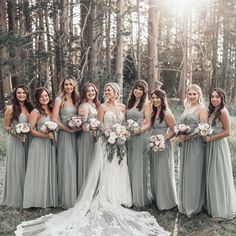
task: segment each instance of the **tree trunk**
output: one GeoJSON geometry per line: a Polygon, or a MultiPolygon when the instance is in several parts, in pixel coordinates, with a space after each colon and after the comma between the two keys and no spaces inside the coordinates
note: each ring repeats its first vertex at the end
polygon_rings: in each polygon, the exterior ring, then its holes
{"type": "Polygon", "coordinates": [[[155,0],[149,0],[148,20],[148,60],[149,58],[148,66],[149,64],[148,73],[148,80],[149,90],[150,92],[154,90],[156,86],[157,81],[160,81],[158,69],[158,49],[157,45],[158,35],[158,18],[157,5],[157,1],[155,0]]]}
{"type": "MultiPolygon", "coordinates": [[[[10,95],[12,88],[11,81],[11,77],[9,65],[6,63],[5,65],[6,60],[7,62],[9,58],[7,47],[3,46],[1,47],[0,48],[0,61],[1,59],[2,63],[0,63],[0,101],[1,99],[0,106],[1,111],[4,107],[4,100],[3,98],[5,94],[10,95]]],[[[0,0],[0,32],[5,33],[7,33],[7,17],[6,19],[7,8],[5,0],[0,0]]]]}
{"type": "MultiPolygon", "coordinates": [[[[116,80],[122,91],[123,91],[123,37],[124,25],[123,19],[124,15],[124,0],[117,0],[116,4],[117,16],[116,23],[117,21],[116,42],[115,53],[116,51],[115,58],[115,66],[116,76],[116,80]]],[[[123,99],[122,97],[121,100],[123,99]]]]}

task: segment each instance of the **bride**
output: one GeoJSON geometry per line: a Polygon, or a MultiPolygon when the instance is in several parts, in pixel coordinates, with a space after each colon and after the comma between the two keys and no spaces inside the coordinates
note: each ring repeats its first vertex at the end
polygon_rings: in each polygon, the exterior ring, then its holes
{"type": "MultiPolygon", "coordinates": [[[[17,226],[16,235],[35,235],[52,236],[56,235],[85,236],[144,236],[169,235],[171,234],[158,225],[155,218],[147,212],[139,212],[128,209],[132,204],[131,191],[128,172],[127,161],[127,155],[123,156],[123,160],[119,164],[117,155],[114,155],[112,161],[108,161],[105,144],[99,139],[96,144],[94,154],[94,159],[92,164],[86,181],[76,202],[74,207],[54,215],[50,214],[31,221],[23,222],[17,226]]],[[[106,100],[100,107],[98,113],[98,118],[106,129],[117,123],[121,123],[124,119],[125,107],[123,104],[118,103],[120,91],[119,86],[115,83],[108,83],[105,87],[104,93],[106,100]]]]}

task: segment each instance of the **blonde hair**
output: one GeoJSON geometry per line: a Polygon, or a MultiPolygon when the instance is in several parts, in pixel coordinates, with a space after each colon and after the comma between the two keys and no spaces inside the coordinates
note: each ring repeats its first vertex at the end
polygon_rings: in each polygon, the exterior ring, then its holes
{"type": "Polygon", "coordinates": [[[190,102],[188,98],[188,92],[191,90],[193,90],[198,93],[198,97],[199,95],[197,103],[202,106],[204,106],[204,102],[202,93],[202,89],[196,84],[192,84],[190,85],[189,85],[187,89],[187,93],[186,97],[184,101],[184,106],[186,107],[190,106],[190,102]]]}
{"type": "Polygon", "coordinates": [[[64,84],[66,80],[69,80],[73,86],[74,87],[74,91],[72,93],[71,97],[74,105],[77,107],[79,103],[80,99],[77,83],[75,79],[71,77],[66,77],[61,83],[59,87],[58,96],[61,98],[62,102],[62,106],[64,105],[65,101],[66,101],[65,96],[64,84]]]}
{"type": "Polygon", "coordinates": [[[117,83],[111,82],[109,83],[107,83],[104,88],[104,91],[106,87],[110,86],[113,90],[116,95],[116,99],[119,100],[120,96],[120,91],[121,93],[119,85],[117,83]]]}

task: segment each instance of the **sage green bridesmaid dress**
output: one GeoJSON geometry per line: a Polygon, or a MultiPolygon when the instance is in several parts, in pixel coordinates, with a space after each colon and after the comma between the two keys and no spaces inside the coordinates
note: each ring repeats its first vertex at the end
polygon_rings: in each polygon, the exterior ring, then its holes
{"type": "MultiPolygon", "coordinates": [[[[92,161],[93,153],[95,145],[95,137],[90,134],[91,133],[85,132],[80,132],[77,139],[78,149],[78,177],[77,181],[78,187],[78,195],[87,177],[91,162],[92,161]]],[[[96,107],[89,104],[85,104],[87,105],[89,109],[89,113],[87,119],[88,120],[93,118],[97,118],[97,111],[96,107]]]]}
{"type": "MultiPolygon", "coordinates": [[[[220,220],[226,220],[235,217],[236,213],[236,195],[235,191],[232,171],[231,156],[227,138],[223,138],[218,140],[207,143],[206,150],[206,209],[209,214],[213,219],[220,220]]],[[[212,126],[213,130],[213,135],[219,133],[223,132],[223,125],[221,121],[217,119],[216,121],[216,125],[212,126]]]]}
{"type": "MultiPolygon", "coordinates": [[[[137,207],[143,207],[151,203],[148,197],[148,157],[149,159],[148,150],[148,136],[146,132],[139,134],[131,137],[128,142],[128,166],[130,178],[132,195],[133,205],[137,207]]],[[[141,128],[144,118],[144,111],[139,111],[136,107],[135,109],[127,109],[127,119],[131,119],[139,123],[141,128]]]]}
{"type": "MultiPolygon", "coordinates": [[[[26,172],[24,189],[23,208],[38,207],[43,208],[52,207],[56,207],[58,204],[57,178],[56,159],[56,147],[53,141],[49,139],[45,138],[35,137],[33,135],[29,144],[28,157],[28,162],[26,172]]],[[[48,116],[39,115],[40,117],[36,124],[36,130],[40,132],[40,128],[46,121],[50,121],[52,119],[48,116]]]]}
{"type": "MultiPolygon", "coordinates": [[[[173,147],[171,142],[169,140],[165,141],[166,146],[164,151],[153,152],[151,149],[150,154],[150,175],[151,183],[152,195],[157,206],[161,210],[167,210],[172,208],[176,206],[177,204],[176,184],[175,182],[174,159],[173,147]]],[[[155,135],[160,134],[165,135],[167,132],[169,127],[164,120],[161,124],[157,118],[152,127],[152,131],[151,135],[155,135]]]]}
{"type": "MultiPolygon", "coordinates": [[[[180,151],[179,176],[178,207],[180,212],[188,216],[189,217],[200,212],[203,208],[205,192],[205,178],[204,174],[205,162],[205,146],[202,137],[196,136],[191,139],[183,142],[180,151]]],[[[199,122],[200,122],[197,115],[196,111],[181,118],[181,122],[190,126],[192,131],[196,128],[199,122]]]]}
{"type": "MultiPolygon", "coordinates": [[[[21,140],[17,138],[10,134],[7,146],[6,164],[5,171],[5,175],[3,187],[3,191],[1,199],[1,204],[9,207],[22,208],[23,200],[23,196],[25,176],[26,157],[27,151],[27,144],[22,142],[21,140]]],[[[28,123],[28,116],[24,114],[20,114],[19,117],[18,123],[28,123]]],[[[14,128],[17,122],[12,122],[12,128],[14,128]]]]}
{"type": "MultiPolygon", "coordinates": [[[[76,133],[70,133],[61,129],[58,131],[57,144],[57,157],[58,179],[58,188],[59,206],[66,209],[73,207],[75,203],[77,196],[77,140],[76,133]]],[[[59,114],[60,119],[62,123],[66,126],[68,121],[72,116],[77,114],[76,108],[72,106],[65,103],[60,109],[59,114]]]]}

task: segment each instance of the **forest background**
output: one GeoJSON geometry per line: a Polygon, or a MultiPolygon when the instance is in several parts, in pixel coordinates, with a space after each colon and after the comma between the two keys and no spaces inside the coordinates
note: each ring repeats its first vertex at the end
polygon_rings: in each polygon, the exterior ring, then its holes
{"type": "MultiPolygon", "coordinates": [[[[215,87],[222,87],[226,92],[228,99],[228,108],[230,112],[232,121],[232,134],[229,140],[231,150],[234,178],[236,184],[236,37],[236,0],[89,0],[0,0],[0,116],[3,115],[4,109],[12,90],[16,85],[24,83],[28,85],[32,94],[36,87],[41,86],[47,87],[55,99],[61,79],[71,75],[77,80],[79,87],[86,81],[94,82],[99,87],[101,99],[104,84],[111,81],[117,82],[123,90],[123,102],[127,101],[128,94],[136,79],[144,79],[149,83],[149,92],[160,86],[166,91],[169,99],[170,106],[177,120],[183,110],[183,102],[186,92],[186,87],[193,82],[200,85],[207,101],[210,90],[215,87]]],[[[236,235],[236,220],[219,223],[212,222],[206,214],[202,213],[192,218],[188,218],[178,213],[176,208],[170,211],[160,211],[154,206],[144,209],[149,211],[156,216],[158,223],[175,235],[236,235]]],[[[22,210],[0,207],[0,235],[13,235],[16,225],[25,220],[30,220],[51,212],[57,212],[63,210],[58,208],[22,210]]],[[[0,123],[0,193],[1,195],[4,172],[7,138],[3,130],[3,121],[1,116],[0,123]]],[[[176,179],[178,183],[178,149],[175,145],[176,179]]]]}

